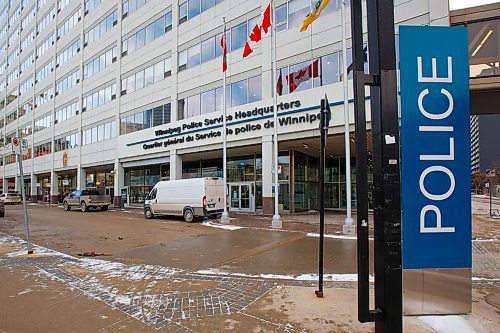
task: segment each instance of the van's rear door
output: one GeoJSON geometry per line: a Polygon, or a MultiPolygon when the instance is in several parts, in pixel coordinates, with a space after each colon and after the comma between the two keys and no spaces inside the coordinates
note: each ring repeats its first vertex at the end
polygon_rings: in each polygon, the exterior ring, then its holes
{"type": "Polygon", "coordinates": [[[223,181],[218,179],[217,180],[209,179],[205,179],[205,192],[207,207],[207,211],[219,210],[223,210],[223,198],[224,192],[223,185],[223,181]]]}

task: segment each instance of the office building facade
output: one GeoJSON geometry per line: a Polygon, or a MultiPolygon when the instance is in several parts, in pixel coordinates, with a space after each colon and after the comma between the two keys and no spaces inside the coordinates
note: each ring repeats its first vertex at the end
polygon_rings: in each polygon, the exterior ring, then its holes
{"type": "MultiPolygon", "coordinates": [[[[220,41],[223,31],[223,16],[227,22],[228,60],[226,95],[228,129],[228,180],[231,210],[273,212],[273,82],[271,37],[268,33],[252,54],[243,60],[243,49],[249,33],[268,4],[268,0],[241,1],[231,0],[37,0],[2,1],[0,24],[0,130],[3,145],[8,146],[16,136],[28,140],[29,152],[23,157],[24,179],[19,180],[16,157],[3,148],[0,164],[0,177],[3,190],[25,188],[29,199],[55,202],[70,191],[79,188],[94,188],[113,196],[117,205],[123,199],[127,205],[142,205],[146,195],[158,180],[222,176],[222,52],[220,41]]],[[[326,207],[341,208],[346,204],[343,101],[340,1],[332,0],[318,19],[304,32],[299,32],[300,25],[312,6],[312,0],[280,0],[275,2],[276,9],[277,71],[274,76],[281,84],[278,100],[279,178],[279,208],[286,213],[318,209],[319,103],[326,93],[333,106],[326,167],[326,207]],[[312,73],[309,79],[292,83],[291,76],[305,70],[312,73]]],[[[412,0],[395,2],[396,25],[449,25],[447,1],[412,0]]],[[[351,173],[355,190],[355,159],[351,158],[351,173]]],[[[353,111],[351,103],[350,125],[353,131],[353,111]]],[[[352,44],[348,27],[348,48],[352,44]]],[[[350,20],[347,6],[347,25],[350,20]]]]}

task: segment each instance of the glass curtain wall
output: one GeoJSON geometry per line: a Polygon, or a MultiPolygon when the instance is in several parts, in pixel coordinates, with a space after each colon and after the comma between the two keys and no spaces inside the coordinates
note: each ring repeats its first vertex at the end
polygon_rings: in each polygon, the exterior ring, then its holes
{"type": "MultiPolygon", "coordinates": [[[[293,152],[294,169],[294,211],[296,212],[319,209],[319,158],[296,151],[293,152]]],[[[329,156],[325,162],[325,208],[336,209],[346,209],[346,190],[345,157],[335,157],[329,156]]],[[[351,156],[351,196],[352,208],[356,209],[356,159],[351,156]]],[[[369,156],[368,161],[369,203],[369,207],[373,209],[373,199],[372,195],[373,181],[373,171],[371,161],[371,156],[369,156]]]]}
{"type": "Polygon", "coordinates": [[[152,165],[143,167],[129,168],[125,168],[125,186],[130,186],[130,205],[143,205],[146,196],[152,189],[157,182],[161,180],[162,174],[166,175],[169,169],[166,165],[152,165]]]}

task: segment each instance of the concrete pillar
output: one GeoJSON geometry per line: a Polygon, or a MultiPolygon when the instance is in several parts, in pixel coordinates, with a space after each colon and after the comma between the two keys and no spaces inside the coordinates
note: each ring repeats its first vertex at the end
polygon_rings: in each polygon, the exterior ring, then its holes
{"type": "Polygon", "coordinates": [[[177,154],[176,150],[171,150],[170,155],[170,180],[177,180],[182,179],[182,156],[177,154]]]}
{"type": "Polygon", "coordinates": [[[38,181],[37,176],[33,173],[31,173],[31,201],[33,202],[37,202],[38,200],[38,195],[37,197],[38,192],[37,181],[38,181]]]}
{"type": "Polygon", "coordinates": [[[53,204],[58,204],[59,191],[59,187],[58,176],[57,172],[56,172],[52,170],[50,176],[51,183],[50,192],[50,203],[53,204]]]}
{"type": "Polygon", "coordinates": [[[114,191],[113,204],[117,207],[121,207],[121,189],[124,188],[125,181],[124,176],[124,169],[118,159],[115,159],[114,168],[114,191]]]}
{"type": "Polygon", "coordinates": [[[3,180],[2,186],[2,190],[3,192],[7,192],[8,190],[8,180],[6,178],[2,178],[3,180]]]}
{"type": "Polygon", "coordinates": [[[86,173],[84,168],[78,167],[77,170],[77,183],[76,185],[77,189],[85,189],[86,185],[86,173]]]}
{"type": "Polygon", "coordinates": [[[272,135],[262,136],[262,176],[263,196],[262,200],[263,204],[263,214],[274,214],[274,200],[272,188],[273,184],[273,175],[272,171],[273,165],[273,146],[272,135]]]}

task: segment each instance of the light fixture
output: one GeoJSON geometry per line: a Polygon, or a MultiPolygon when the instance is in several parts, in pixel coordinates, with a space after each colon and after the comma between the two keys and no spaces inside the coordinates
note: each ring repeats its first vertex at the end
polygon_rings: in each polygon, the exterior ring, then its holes
{"type": "Polygon", "coordinates": [[[476,48],[472,54],[471,57],[474,57],[478,52],[486,41],[490,36],[492,34],[493,30],[489,30],[487,34],[485,36],[481,42],[476,48]]]}
{"type": "Polygon", "coordinates": [[[303,142],[303,147],[306,151],[308,148],[308,144],[304,143],[303,142]]]}

